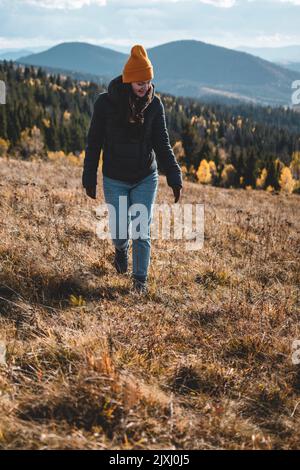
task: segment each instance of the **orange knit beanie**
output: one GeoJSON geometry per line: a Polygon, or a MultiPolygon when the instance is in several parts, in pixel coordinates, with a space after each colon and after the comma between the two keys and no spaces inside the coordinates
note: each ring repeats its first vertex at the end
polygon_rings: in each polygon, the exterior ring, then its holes
{"type": "Polygon", "coordinates": [[[128,83],[140,81],[147,81],[153,79],[154,76],[153,71],[153,67],[145,49],[142,45],[136,44],[131,49],[131,54],[123,69],[122,78],[123,83],[128,83]]]}

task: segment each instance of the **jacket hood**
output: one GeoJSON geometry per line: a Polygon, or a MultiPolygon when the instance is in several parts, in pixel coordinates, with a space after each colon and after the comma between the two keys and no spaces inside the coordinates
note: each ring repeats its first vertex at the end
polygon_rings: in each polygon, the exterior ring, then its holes
{"type": "MultiPolygon", "coordinates": [[[[118,76],[114,78],[109,82],[108,89],[108,96],[111,101],[115,103],[118,103],[129,96],[129,93],[131,89],[131,84],[129,83],[123,83],[122,79],[122,75],[118,75],[118,76]]],[[[153,89],[153,93],[151,102],[153,101],[155,92],[155,86],[152,82],[153,89]]]]}

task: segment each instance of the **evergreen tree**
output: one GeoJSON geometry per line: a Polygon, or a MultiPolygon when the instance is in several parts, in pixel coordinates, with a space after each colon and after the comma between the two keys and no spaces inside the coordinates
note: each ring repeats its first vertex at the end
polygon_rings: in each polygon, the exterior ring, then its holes
{"type": "Polygon", "coordinates": [[[266,187],[271,186],[276,190],[279,190],[280,186],[279,185],[279,179],[280,175],[278,165],[276,162],[276,158],[273,154],[269,154],[266,159],[266,166],[267,174],[266,183],[266,187]]]}

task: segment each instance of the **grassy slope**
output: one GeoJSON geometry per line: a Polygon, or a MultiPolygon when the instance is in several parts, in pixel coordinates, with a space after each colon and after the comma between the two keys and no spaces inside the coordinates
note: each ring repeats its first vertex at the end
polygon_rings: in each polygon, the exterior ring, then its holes
{"type": "MultiPolygon", "coordinates": [[[[110,240],[101,241],[97,236],[94,209],[102,199],[102,185],[99,177],[99,200],[95,202],[85,196],[81,187],[81,167],[53,162],[24,162],[0,159],[0,205],[2,214],[0,256],[0,337],[7,342],[7,365],[0,366],[0,448],[160,448],[209,449],[296,448],[300,440],[299,418],[300,369],[291,363],[291,344],[294,339],[300,339],[299,318],[299,222],[300,208],[298,196],[273,195],[257,191],[227,190],[185,183],[181,202],[205,202],[205,247],[199,251],[186,251],[181,241],[153,240],[149,278],[150,293],[142,300],[130,292],[130,277],[116,274],[112,266],[113,250],[110,240]],[[85,305],[73,305],[69,300],[71,294],[84,297],[85,305]]],[[[174,202],[171,190],[161,175],[157,202],[174,202]]]]}

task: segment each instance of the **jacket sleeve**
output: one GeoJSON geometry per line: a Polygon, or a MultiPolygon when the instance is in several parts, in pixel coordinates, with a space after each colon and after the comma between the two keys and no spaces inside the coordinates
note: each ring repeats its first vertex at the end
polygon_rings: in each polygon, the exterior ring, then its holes
{"type": "Polygon", "coordinates": [[[97,173],[101,149],[103,146],[104,140],[105,118],[105,108],[104,93],[100,93],[97,98],[94,104],[93,112],[87,136],[85,151],[85,155],[83,167],[82,180],[82,184],[84,187],[97,185],[97,173]]]}
{"type": "Polygon", "coordinates": [[[169,137],[167,129],[164,106],[160,98],[159,101],[159,109],[155,117],[153,122],[152,143],[154,152],[155,152],[159,167],[166,176],[168,186],[178,186],[182,187],[182,174],[181,169],[177,161],[169,140],[169,137]]]}

